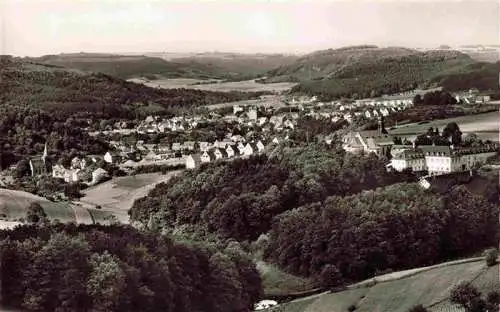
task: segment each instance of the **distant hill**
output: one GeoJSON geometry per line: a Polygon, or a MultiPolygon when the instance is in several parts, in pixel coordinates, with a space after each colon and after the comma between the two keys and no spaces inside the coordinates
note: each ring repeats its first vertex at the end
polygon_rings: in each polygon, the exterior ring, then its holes
{"type": "Polygon", "coordinates": [[[440,81],[435,77],[469,71],[469,66],[476,62],[466,55],[457,51],[438,50],[421,52],[416,50],[398,47],[379,48],[367,45],[325,50],[314,52],[299,58],[291,64],[279,67],[267,73],[268,78],[261,82],[273,82],[284,81],[301,82],[292,91],[301,93],[321,95],[326,99],[344,97],[372,97],[414,89],[418,87],[427,87],[439,85],[440,81]]]}
{"type": "Polygon", "coordinates": [[[208,64],[197,63],[193,61],[180,63],[178,62],[167,61],[159,57],[152,57],[140,55],[119,55],[96,53],[73,53],[69,54],[49,55],[36,58],[30,58],[27,60],[43,64],[53,65],[90,72],[100,72],[124,79],[139,77],[144,77],[149,79],[162,78],[187,78],[206,79],[219,78],[223,77],[223,71],[208,64]]]}
{"type": "MultiPolygon", "coordinates": [[[[251,54],[224,52],[207,52],[203,53],[180,54],[170,53],[165,54],[166,58],[173,62],[187,65],[192,63],[201,64],[211,68],[215,68],[220,71],[219,74],[229,80],[245,80],[259,77],[268,71],[278,67],[290,64],[297,60],[299,57],[294,55],[276,54],[263,54],[261,53],[251,54]]],[[[162,55],[159,53],[148,54],[146,55],[157,56],[162,55]]]]}
{"type": "Polygon", "coordinates": [[[101,73],[86,73],[79,70],[68,69],[53,65],[36,63],[28,60],[4,56],[0,56],[0,102],[2,107],[9,106],[39,108],[46,111],[55,112],[58,117],[65,118],[76,113],[93,116],[128,118],[134,118],[150,114],[172,114],[181,112],[205,105],[257,98],[260,93],[226,92],[217,92],[181,89],[157,89],[130,82],[101,73]]]}

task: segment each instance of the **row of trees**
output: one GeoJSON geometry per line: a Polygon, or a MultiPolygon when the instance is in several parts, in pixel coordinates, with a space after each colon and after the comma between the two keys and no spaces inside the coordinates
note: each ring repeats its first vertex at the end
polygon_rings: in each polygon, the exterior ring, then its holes
{"type": "Polygon", "coordinates": [[[235,246],[230,244],[219,250],[207,245],[200,246],[187,243],[177,243],[164,236],[139,232],[131,227],[119,226],[82,226],[53,224],[41,226],[23,226],[10,231],[0,231],[1,299],[3,305],[30,311],[218,311],[252,311],[253,303],[262,296],[261,281],[253,263],[235,246]]]}

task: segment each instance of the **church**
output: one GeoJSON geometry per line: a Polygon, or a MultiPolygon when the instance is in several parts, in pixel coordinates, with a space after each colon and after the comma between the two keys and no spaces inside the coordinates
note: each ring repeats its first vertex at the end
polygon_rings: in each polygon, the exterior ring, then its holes
{"type": "Polygon", "coordinates": [[[44,151],[41,157],[40,158],[36,157],[29,160],[30,172],[31,170],[31,176],[34,177],[45,175],[49,172],[50,165],[48,160],[47,157],[48,156],[47,143],[45,143],[45,146],[44,151]]]}

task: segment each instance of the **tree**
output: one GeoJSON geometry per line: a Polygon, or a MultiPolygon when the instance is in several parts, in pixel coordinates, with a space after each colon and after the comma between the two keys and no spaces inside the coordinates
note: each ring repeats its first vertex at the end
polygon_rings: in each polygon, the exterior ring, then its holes
{"type": "Polygon", "coordinates": [[[498,308],[500,304],[500,292],[498,291],[492,291],[488,293],[486,299],[487,310],[490,311],[496,311],[498,308]]]}
{"type": "Polygon", "coordinates": [[[409,308],[408,312],[425,312],[429,311],[422,305],[421,304],[414,306],[410,309],[409,308]]]}
{"type": "Polygon", "coordinates": [[[65,185],[64,190],[64,195],[68,197],[70,199],[76,199],[81,197],[80,188],[78,184],[74,183],[70,183],[70,184],[65,185]]]}
{"type": "Polygon", "coordinates": [[[487,266],[492,267],[490,266],[494,266],[497,262],[497,259],[499,255],[499,252],[497,248],[490,248],[492,249],[487,250],[485,254],[485,259],[487,266]]]}
{"type": "Polygon", "coordinates": [[[29,161],[25,159],[19,161],[16,166],[15,175],[16,178],[21,178],[30,174],[30,168],[29,161]]]}
{"type": "Polygon", "coordinates": [[[450,300],[455,303],[462,305],[466,310],[470,310],[473,306],[476,307],[479,305],[478,300],[481,299],[481,295],[477,289],[466,282],[462,282],[452,290],[450,296],[450,300]]]}
{"type": "Polygon", "coordinates": [[[451,122],[446,125],[442,132],[442,137],[444,138],[451,139],[451,143],[455,145],[459,145],[462,141],[462,133],[457,123],[455,122],[451,122]]]}
{"type": "Polygon", "coordinates": [[[29,205],[29,206],[26,212],[26,220],[30,223],[37,223],[41,221],[46,220],[47,217],[43,209],[39,203],[38,202],[34,202],[29,205]]]}
{"type": "Polygon", "coordinates": [[[422,96],[420,94],[416,94],[414,98],[413,99],[413,104],[416,105],[422,104],[423,102],[422,96]]]}
{"type": "Polygon", "coordinates": [[[87,293],[92,298],[93,304],[93,311],[115,311],[126,287],[126,278],[125,274],[120,266],[120,261],[106,251],[102,254],[92,254],[90,261],[91,271],[87,281],[87,293]]]}
{"type": "Polygon", "coordinates": [[[327,264],[322,269],[319,278],[320,283],[322,287],[328,288],[332,288],[338,286],[342,284],[342,276],[340,272],[336,266],[335,265],[327,264]]]}

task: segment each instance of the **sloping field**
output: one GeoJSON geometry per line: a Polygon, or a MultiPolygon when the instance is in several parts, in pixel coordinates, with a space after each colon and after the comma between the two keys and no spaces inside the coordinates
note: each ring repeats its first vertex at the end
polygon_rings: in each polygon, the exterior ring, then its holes
{"type": "Polygon", "coordinates": [[[75,215],[69,203],[65,202],[52,202],[46,199],[27,192],[5,189],[0,189],[0,214],[4,214],[8,220],[12,221],[21,219],[26,217],[26,210],[32,202],[37,202],[40,204],[49,218],[49,219],[53,220],[57,219],[62,222],[68,222],[75,221],[75,215]]]}
{"type": "MultiPolygon", "coordinates": [[[[181,170],[166,173],[168,174],[154,173],[140,174],[132,176],[118,177],[106,182],[84,190],[84,196],[79,200],[83,203],[102,207],[104,211],[111,212],[122,222],[128,222],[128,217],[127,213],[136,199],[146,196],[151,189],[158,183],[167,181],[172,177],[183,171],[181,170]]],[[[101,214],[97,213],[98,217],[101,214]]]]}
{"type": "Polygon", "coordinates": [[[499,265],[490,268],[486,268],[484,260],[474,262],[457,264],[433,269],[400,279],[376,284],[370,287],[353,289],[336,293],[324,294],[313,300],[307,298],[293,302],[286,303],[270,311],[320,312],[345,312],[350,305],[356,305],[356,311],[367,312],[406,312],[415,305],[420,304],[441,311],[450,308],[447,299],[452,288],[462,281],[470,281],[482,292],[500,289],[499,270],[499,265]],[[310,303],[304,307],[304,300],[310,303]]]}

